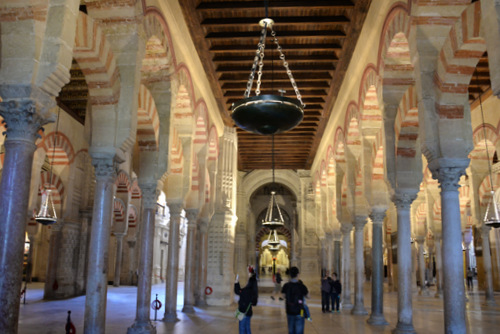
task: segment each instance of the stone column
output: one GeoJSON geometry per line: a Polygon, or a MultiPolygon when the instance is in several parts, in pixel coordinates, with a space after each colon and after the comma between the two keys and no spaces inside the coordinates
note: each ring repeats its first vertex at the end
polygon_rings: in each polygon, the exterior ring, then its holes
{"type": "Polygon", "coordinates": [[[342,243],[342,258],[343,262],[342,269],[342,281],[343,286],[342,293],[342,309],[352,309],[353,307],[351,302],[350,289],[350,249],[351,233],[353,226],[349,223],[342,223],[341,230],[343,238],[342,243]]]}
{"type": "Polygon", "coordinates": [[[372,221],[372,289],[371,312],[370,317],[366,322],[372,325],[386,325],[388,324],[383,314],[383,281],[384,277],[383,266],[383,224],[386,213],[386,208],[376,208],[378,207],[372,209],[370,217],[372,221]]]}
{"type": "Polygon", "coordinates": [[[421,236],[417,236],[416,240],[418,247],[418,256],[419,274],[420,286],[419,295],[423,295],[425,296],[429,295],[428,289],[425,283],[425,273],[426,269],[425,266],[424,251],[424,247],[425,237],[421,236]]]}
{"type": "Polygon", "coordinates": [[[435,248],[436,270],[436,292],[435,297],[438,298],[442,298],[443,293],[442,286],[443,282],[442,277],[442,255],[441,240],[441,236],[440,234],[435,234],[434,236],[435,244],[435,248]]]}
{"type": "Polygon", "coordinates": [[[114,184],[117,173],[117,165],[114,159],[114,154],[110,153],[92,153],[92,163],[95,169],[95,176],[96,180],[94,196],[94,202],[89,249],[89,263],[86,290],[85,312],[84,319],[84,333],[88,334],[105,333],[105,327],[107,288],[108,252],[112,214],[114,190],[114,184]]]}
{"type": "Polygon", "coordinates": [[[365,278],[364,271],[364,235],[363,230],[366,223],[367,216],[356,216],[354,221],[355,233],[354,237],[355,247],[355,303],[351,313],[357,315],[367,315],[368,313],[364,306],[364,282],[365,278]]]}
{"type": "Polygon", "coordinates": [[[139,274],[138,279],[136,319],[133,325],[127,329],[127,334],[135,334],[156,333],[156,327],[151,323],[150,318],[151,287],[152,283],[153,250],[154,240],[156,203],[158,195],[156,182],[139,183],[142,193],[142,206],[143,212],[141,216],[140,235],[141,239],[140,246],[140,256],[138,270],[139,274]]]}
{"type": "Polygon", "coordinates": [[[183,208],[182,203],[167,203],[170,210],[169,234],[168,247],[168,268],[166,280],[166,292],[164,322],[173,322],[177,321],[176,307],[177,301],[178,274],[179,264],[179,241],[181,213],[183,208]]]}
{"type": "Polygon", "coordinates": [[[62,231],[63,223],[61,218],[59,218],[58,222],[51,226],[50,230],[49,247],[47,269],[44,287],[44,299],[50,300],[56,298],[56,291],[58,288],[57,275],[59,259],[60,250],[61,250],[62,231]]]}
{"type": "MultiPolygon", "coordinates": [[[[432,170],[433,178],[438,179],[441,189],[442,221],[442,234],[443,238],[442,249],[443,254],[446,254],[446,258],[443,262],[443,281],[444,303],[445,332],[457,334],[462,333],[466,333],[465,310],[465,294],[463,264],[462,239],[459,194],[458,189],[460,176],[464,174],[465,167],[441,167],[432,170]]],[[[467,166],[469,161],[467,158],[467,166]]]]}
{"type": "Polygon", "coordinates": [[[198,246],[199,258],[198,273],[199,277],[198,281],[199,283],[197,296],[198,298],[196,301],[196,306],[207,306],[206,298],[205,289],[207,285],[207,272],[208,250],[208,223],[205,219],[201,219],[200,223],[198,227],[198,246]]]}
{"type": "Polygon", "coordinates": [[[341,267],[341,242],[340,240],[341,236],[336,236],[336,239],[334,240],[333,251],[334,249],[333,256],[333,269],[338,275],[338,277],[341,277],[340,273],[341,267]]]}
{"type": "Polygon", "coordinates": [[[483,253],[483,265],[485,273],[485,304],[492,306],[496,305],[494,297],[493,284],[492,265],[490,251],[490,247],[489,236],[491,228],[483,225],[481,228],[482,243],[483,253]]]}
{"type": "Polygon", "coordinates": [[[0,237],[0,333],[17,333],[20,300],[23,254],[31,178],[31,173],[34,152],[36,148],[35,141],[39,137],[38,132],[48,121],[38,114],[36,110],[35,101],[29,100],[16,101],[12,100],[0,103],[0,114],[7,126],[6,136],[4,144],[5,152],[0,189],[0,237]]]}
{"type": "Polygon", "coordinates": [[[410,206],[416,197],[417,191],[410,190],[406,192],[397,192],[392,199],[397,209],[397,253],[398,287],[398,321],[394,333],[415,333],[412,321],[412,288],[411,284],[412,266],[411,235],[410,206]]]}
{"type": "Polygon", "coordinates": [[[116,253],[114,277],[113,286],[117,287],[121,286],[120,285],[121,267],[123,251],[123,241],[125,234],[121,233],[113,233],[116,238],[116,253]]]}
{"type": "Polygon", "coordinates": [[[187,227],[186,254],[185,270],[184,291],[184,304],[182,312],[189,313],[194,313],[194,306],[195,302],[194,297],[194,281],[196,238],[197,223],[197,219],[199,211],[198,209],[186,209],[186,215],[188,220],[187,227]]]}

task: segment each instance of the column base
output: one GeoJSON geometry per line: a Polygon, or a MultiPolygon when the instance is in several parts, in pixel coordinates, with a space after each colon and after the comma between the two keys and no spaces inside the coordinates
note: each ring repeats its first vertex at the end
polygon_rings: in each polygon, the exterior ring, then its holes
{"type": "Polygon", "coordinates": [[[342,309],[350,310],[351,309],[354,307],[353,304],[352,304],[349,302],[343,302],[342,305],[342,309]]]}
{"type": "Polygon", "coordinates": [[[383,315],[384,314],[371,314],[369,319],[367,321],[368,324],[376,326],[381,326],[388,325],[388,323],[385,319],[383,315]]]}
{"type": "Polygon", "coordinates": [[[156,327],[152,325],[153,324],[149,321],[145,322],[138,322],[136,321],[132,326],[127,329],[127,334],[156,334],[156,327]]]}
{"type": "Polygon", "coordinates": [[[394,334],[411,334],[416,333],[416,332],[412,324],[406,324],[398,323],[396,327],[392,332],[394,334]]]}
{"type": "Polygon", "coordinates": [[[368,315],[368,313],[363,305],[355,305],[351,312],[351,314],[356,315],[368,315]]]}
{"type": "Polygon", "coordinates": [[[176,312],[168,314],[165,314],[163,321],[166,322],[174,322],[178,321],[178,319],[176,315],[176,312]]]}
{"type": "Polygon", "coordinates": [[[195,310],[193,306],[191,305],[184,305],[183,309],[182,310],[183,313],[187,313],[191,314],[195,313],[195,310]]]}
{"type": "Polygon", "coordinates": [[[483,305],[486,306],[498,306],[498,305],[494,299],[486,299],[483,305]]]}

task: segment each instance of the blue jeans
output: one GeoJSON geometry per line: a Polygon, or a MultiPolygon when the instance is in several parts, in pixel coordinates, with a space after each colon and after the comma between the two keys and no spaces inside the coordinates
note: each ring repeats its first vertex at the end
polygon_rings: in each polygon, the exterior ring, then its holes
{"type": "Polygon", "coordinates": [[[340,296],[340,295],[336,293],[332,293],[331,295],[332,303],[332,311],[337,310],[337,311],[339,310],[340,296]]]}
{"type": "Polygon", "coordinates": [[[251,334],[250,323],[251,317],[246,316],[242,319],[244,320],[239,321],[239,334],[251,334]]]}
{"type": "Polygon", "coordinates": [[[287,315],[287,319],[288,325],[289,334],[303,334],[304,332],[304,326],[305,318],[300,315],[287,315]]]}

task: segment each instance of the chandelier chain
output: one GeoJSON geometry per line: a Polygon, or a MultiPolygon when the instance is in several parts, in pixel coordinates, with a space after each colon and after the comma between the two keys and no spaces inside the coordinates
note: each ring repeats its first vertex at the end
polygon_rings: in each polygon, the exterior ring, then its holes
{"type": "MultiPolygon", "coordinates": [[[[249,77],[247,84],[247,86],[245,92],[244,97],[247,98],[250,96],[251,89],[253,85],[253,81],[255,77],[256,70],[259,63],[259,59],[263,58],[264,54],[263,56],[265,45],[265,39],[267,35],[267,23],[263,28],[261,32],[261,36],[258,45],[249,77]]],[[[261,72],[262,68],[260,68],[261,72]]]]}

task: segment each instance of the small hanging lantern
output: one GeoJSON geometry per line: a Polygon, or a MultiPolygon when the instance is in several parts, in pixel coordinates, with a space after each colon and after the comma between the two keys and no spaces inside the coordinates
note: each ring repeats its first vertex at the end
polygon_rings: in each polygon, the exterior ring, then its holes
{"type": "Polygon", "coordinates": [[[258,23],[262,27],[261,34],[253,64],[247,84],[243,99],[236,102],[232,105],[232,117],[238,127],[249,132],[264,135],[270,135],[284,132],[292,129],[302,121],[304,114],[305,105],[291,71],[276,37],[276,33],[273,29],[274,21],[268,17],[268,10],[267,1],[265,1],[265,17],[258,23]],[[261,80],[264,63],[264,52],[268,28],[270,29],[273,43],[276,45],[279,55],[297,98],[295,99],[282,96],[278,95],[266,94],[268,95],[260,95],[261,89],[261,80]],[[251,88],[257,71],[257,83],[255,91],[255,96],[250,97],[251,88]]]}
{"type": "Polygon", "coordinates": [[[49,225],[53,224],[57,222],[57,217],[55,208],[53,202],[50,189],[46,189],[42,191],[42,195],[41,206],[39,212],[35,217],[35,221],[43,225],[49,225]]]}
{"type": "Polygon", "coordinates": [[[500,217],[498,205],[496,202],[495,198],[495,194],[492,190],[491,193],[491,197],[485,212],[484,222],[486,226],[490,226],[494,228],[499,228],[500,226],[500,217]]]}
{"type": "Polygon", "coordinates": [[[284,226],[284,222],[282,214],[278,204],[276,200],[276,195],[275,191],[271,191],[271,195],[268,207],[265,218],[262,223],[263,226],[266,227],[270,228],[272,230],[276,229],[282,226],[284,226]],[[276,214],[277,211],[277,216],[276,214]]]}
{"type": "Polygon", "coordinates": [[[270,232],[268,244],[272,246],[273,247],[279,245],[280,245],[280,241],[277,235],[277,231],[275,229],[270,232]]]}

